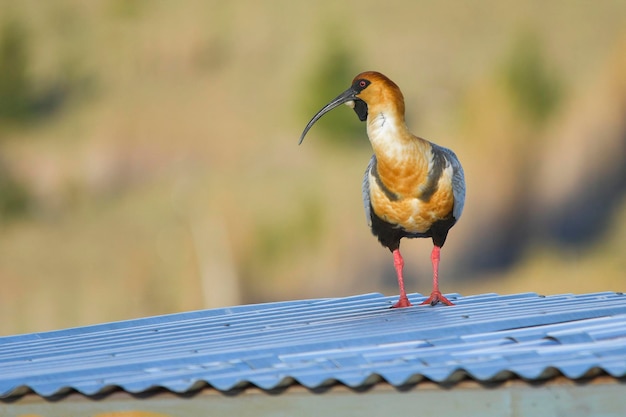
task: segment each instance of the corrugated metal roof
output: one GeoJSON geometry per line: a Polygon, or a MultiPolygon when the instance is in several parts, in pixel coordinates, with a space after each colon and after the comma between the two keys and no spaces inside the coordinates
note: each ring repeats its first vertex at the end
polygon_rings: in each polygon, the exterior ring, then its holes
{"type": "MultiPolygon", "coordinates": [[[[208,385],[222,392],[252,385],[268,390],[296,383],[312,388],[338,383],[351,387],[363,387],[383,380],[395,386],[416,383],[424,379],[442,383],[453,383],[466,377],[481,381],[503,380],[515,376],[530,380],[538,380],[561,374],[574,379],[606,373],[615,377],[626,377],[626,296],[620,293],[607,292],[594,294],[542,296],[532,293],[508,295],[486,294],[473,296],[447,295],[457,306],[419,306],[403,309],[388,309],[397,298],[374,293],[344,298],[305,300],[233,307],[176,314],[49,332],[0,337],[0,397],[25,394],[31,390],[44,397],[73,390],[92,395],[118,388],[131,393],[139,393],[160,386],[175,392],[185,392],[208,385]]],[[[411,300],[415,305],[425,298],[413,293],[411,300]]]]}

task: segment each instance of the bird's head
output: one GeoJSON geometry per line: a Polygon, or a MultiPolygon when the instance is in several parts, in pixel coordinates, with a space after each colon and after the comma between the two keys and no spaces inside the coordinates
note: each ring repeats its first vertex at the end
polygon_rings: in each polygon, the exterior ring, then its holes
{"type": "Polygon", "coordinates": [[[300,138],[299,144],[316,121],[318,120],[326,113],[342,104],[346,104],[353,109],[361,121],[366,121],[369,113],[372,109],[378,106],[390,106],[404,117],[404,101],[403,96],[398,86],[383,74],[372,71],[368,71],[359,74],[355,77],[350,87],[322,108],[309,122],[306,126],[300,138]]]}

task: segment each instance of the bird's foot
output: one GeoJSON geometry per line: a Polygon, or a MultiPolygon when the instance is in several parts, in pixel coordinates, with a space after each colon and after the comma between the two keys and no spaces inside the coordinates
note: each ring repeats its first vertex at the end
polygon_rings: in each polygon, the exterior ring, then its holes
{"type": "Polygon", "coordinates": [[[412,305],[406,296],[402,297],[401,295],[400,299],[390,308],[403,308],[412,306],[412,305]]]}
{"type": "Polygon", "coordinates": [[[440,291],[435,290],[431,294],[425,301],[420,304],[421,305],[425,305],[429,304],[433,306],[439,303],[442,303],[449,306],[453,306],[454,304],[447,299],[440,291]]]}

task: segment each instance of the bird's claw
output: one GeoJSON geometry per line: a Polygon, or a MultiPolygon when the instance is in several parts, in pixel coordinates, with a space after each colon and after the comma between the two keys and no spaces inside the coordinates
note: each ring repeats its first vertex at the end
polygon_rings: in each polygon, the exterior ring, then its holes
{"type": "Polygon", "coordinates": [[[432,306],[437,305],[435,304],[441,303],[449,306],[453,306],[454,304],[445,297],[441,292],[437,291],[433,291],[429,297],[419,305],[425,305],[429,304],[432,306]]]}
{"type": "Polygon", "coordinates": [[[400,297],[400,298],[395,304],[390,307],[393,308],[403,308],[412,306],[412,305],[408,299],[407,297],[400,297]]]}

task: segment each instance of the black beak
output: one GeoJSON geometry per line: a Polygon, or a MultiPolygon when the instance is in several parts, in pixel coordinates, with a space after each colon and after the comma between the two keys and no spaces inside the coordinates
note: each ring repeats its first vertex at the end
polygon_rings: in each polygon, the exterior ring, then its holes
{"type": "Polygon", "coordinates": [[[362,102],[355,96],[359,93],[357,92],[352,87],[342,93],[321,109],[309,122],[306,126],[300,138],[299,144],[301,144],[305,136],[312,126],[318,120],[326,113],[342,104],[352,101],[356,103],[357,102],[362,102]]]}

